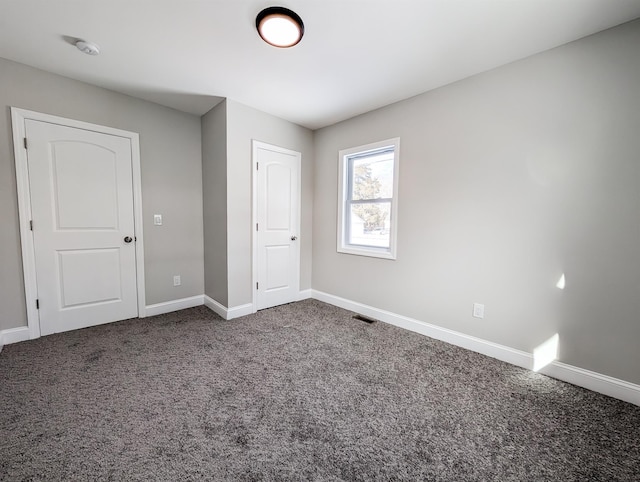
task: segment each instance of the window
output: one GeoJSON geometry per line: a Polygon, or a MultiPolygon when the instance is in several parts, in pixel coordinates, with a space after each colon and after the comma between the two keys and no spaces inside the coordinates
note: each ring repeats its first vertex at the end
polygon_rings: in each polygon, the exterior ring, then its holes
{"type": "Polygon", "coordinates": [[[340,173],[337,252],[392,259],[396,259],[397,193],[399,138],[339,151],[340,173]]]}

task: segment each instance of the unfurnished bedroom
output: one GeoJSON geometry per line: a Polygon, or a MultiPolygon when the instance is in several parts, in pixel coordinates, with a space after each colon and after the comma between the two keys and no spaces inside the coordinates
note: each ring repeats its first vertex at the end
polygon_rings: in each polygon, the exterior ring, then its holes
{"type": "Polygon", "coordinates": [[[640,3],[636,0],[293,0],[275,4],[252,0],[136,1],[0,0],[0,216],[0,480],[230,480],[637,481],[640,473],[640,61],[640,3]]]}

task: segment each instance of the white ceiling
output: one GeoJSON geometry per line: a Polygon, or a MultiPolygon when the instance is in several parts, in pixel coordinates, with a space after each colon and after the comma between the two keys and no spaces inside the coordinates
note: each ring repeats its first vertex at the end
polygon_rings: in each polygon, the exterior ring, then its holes
{"type": "Polygon", "coordinates": [[[223,96],[313,129],[318,128],[426,91],[640,17],[640,0],[192,0],[0,0],[0,56],[12,60],[199,115],[206,113],[223,96]],[[305,21],[306,32],[302,42],[292,49],[276,49],[262,42],[255,29],[255,16],[264,6],[281,5],[296,11],[305,21]],[[79,37],[99,44],[102,53],[95,58],[79,52],[70,41],[79,37]]]}

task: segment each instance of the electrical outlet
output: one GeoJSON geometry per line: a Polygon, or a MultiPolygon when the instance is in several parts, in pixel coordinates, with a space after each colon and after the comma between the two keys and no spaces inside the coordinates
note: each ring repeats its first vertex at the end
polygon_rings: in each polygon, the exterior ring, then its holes
{"type": "Polygon", "coordinates": [[[484,318],[484,314],[485,306],[482,304],[478,303],[474,303],[473,306],[473,317],[480,318],[480,319],[484,318]]]}
{"type": "Polygon", "coordinates": [[[179,275],[175,275],[173,278],[173,285],[176,286],[180,286],[181,284],[181,276],[179,275]]]}
{"type": "Polygon", "coordinates": [[[162,217],[162,215],[160,214],[154,214],[153,219],[154,217],[154,225],[155,225],[159,226],[163,224],[162,217]]]}

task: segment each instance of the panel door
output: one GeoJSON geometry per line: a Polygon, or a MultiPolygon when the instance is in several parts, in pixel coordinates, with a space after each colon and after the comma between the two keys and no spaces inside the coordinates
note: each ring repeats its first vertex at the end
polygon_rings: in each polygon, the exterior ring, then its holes
{"type": "Polygon", "coordinates": [[[28,142],[28,163],[39,310],[40,331],[43,335],[96,325],[138,316],[136,277],[131,141],[122,137],[33,120],[26,120],[25,124],[28,142]]]}
{"type": "Polygon", "coordinates": [[[300,248],[299,244],[300,174],[301,155],[296,152],[278,148],[261,143],[257,143],[257,242],[258,283],[257,288],[257,309],[262,309],[298,300],[299,291],[300,248]]]}

